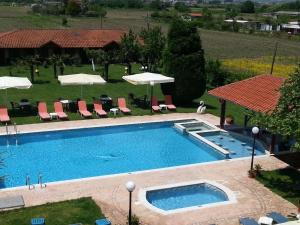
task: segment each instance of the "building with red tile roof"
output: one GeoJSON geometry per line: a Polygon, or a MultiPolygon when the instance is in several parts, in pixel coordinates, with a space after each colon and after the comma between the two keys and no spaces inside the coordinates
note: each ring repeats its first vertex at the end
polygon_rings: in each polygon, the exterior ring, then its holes
{"type": "Polygon", "coordinates": [[[16,30],[4,33],[0,33],[0,59],[1,63],[6,62],[10,59],[23,56],[27,54],[38,54],[45,57],[55,53],[56,54],[77,54],[82,55],[85,48],[96,49],[100,48],[105,49],[117,46],[120,42],[122,37],[126,32],[122,30],[87,29],[28,29],[24,30],[16,30]]]}
{"type": "Polygon", "coordinates": [[[254,111],[258,112],[267,113],[275,109],[280,96],[279,89],[282,85],[285,79],[281,77],[277,77],[272,75],[259,75],[254,77],[233,83],[220,87],[214,89],[209,91],[208,93],[223,100],[229,101],[248,109],[254,111]]]}

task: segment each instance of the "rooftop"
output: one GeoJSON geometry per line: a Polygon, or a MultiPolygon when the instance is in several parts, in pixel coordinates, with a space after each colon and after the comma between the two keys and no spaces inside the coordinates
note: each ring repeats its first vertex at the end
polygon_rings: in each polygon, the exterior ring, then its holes
{"type": "Polygon", "coordinates": [[[123,35],[126,32],[122,30],[111,30],[89,29],[28,29],[24,30],[18,30],[2,33],[0,33],[0,48],[39,48],[49,43],[56,45],[62,48],[101,48],[106,46],[114,42],[120,42],[123,35]]]}
{"type": "Polygon", "coordinates": [[[229,101],[253,111],[266,113],[274,110],[276,106],[280,96],[279,88],[281,87],[285,79],[271,75],[260,75],[251,78],[236,82],[220,87],[214,89],[209,91],[209,94],[225,100],[229,101]]]}

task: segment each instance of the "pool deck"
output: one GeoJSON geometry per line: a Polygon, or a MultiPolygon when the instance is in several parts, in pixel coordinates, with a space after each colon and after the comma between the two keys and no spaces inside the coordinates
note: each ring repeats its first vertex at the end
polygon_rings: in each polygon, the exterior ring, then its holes
{"type": "MultiPolygon", "coordinates": [[[[25,188],[4,189],[0,191],[0,198],[10,196],[22,195],[26,206],[40,205],[49,202],[54,202],[82,197],[91,196],[102,209],[106,216],[115,224],[124,224],[127,216],[128,206],[128,193],[125,188],[125,183],[130,180],[134,181],[137,185],[136,189],[133,193],[133,213],[140,217],[141,221],[145,224],[153,225],[157,224],[168,225],[207,225],[212,223],[226,225],[238,225],[238,217],[248,216],[258,218],[271,211],[277,211],[286,215],[297,210],[296,206],[276,195],[255,180],[247,177],[250,164],[250,158],[241,159],[227,160],[210,163],[197,164],[179,167],[126,174],[83,179],[79,180],[52,183],[48,184],[46,188],[41,188],[37,186],[32,191],[25,188]],[[236,195],[237,203],[209,208],[201,208],[191,211],[182,212],[170,215],[162,215],[151,210],[144,206],[139,199],[139,190],[143,188],[203,179],[218,182],[233,191],[236,195]]],[[[219,123],[219,118],[209,114],[201,115],[190,113],[175,113],[159,115],[127,117],[74,121],[28,125],[19,126],[20,132],[29,132],[46,130],[67,129],[79,127],[101,126],[145,122],[173,120],[177,119],[198,118],[205,120],[215,125],[219,123]]],[[[265,170],[271,170],[286,167],[285,163],[272,156],[255,157],[255,163],[260,163],[265,170]]],[[[5,129],[1,128],[0,132],[5,132],[5,129]]]]}

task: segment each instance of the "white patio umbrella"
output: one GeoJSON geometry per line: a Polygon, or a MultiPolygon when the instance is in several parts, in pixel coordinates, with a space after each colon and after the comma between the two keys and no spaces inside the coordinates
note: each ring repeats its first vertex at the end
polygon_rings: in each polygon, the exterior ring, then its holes
{"type": "Polygon", "coordinates": [[[165,76],[161,74],[147,72],[138,74],[123,76],[122,78],[132,84],[137,85],[143,85],[147,84],[151,86],[151,95],[150,102],[151,100],[150,109],[151,113],[152,113],[152,109],[151,104],[152,106],[153,87],[156,84],[167,83],[174,82],[175,80],[174,78],[165,76]]]}
{"type": "Polygon", "coordinates": [[[5,100],[7,103],[7,89],[11,88],[22,89],[29,89],[32,85],[28,78],[24,77],[20,77],[2,76],[4,77],[0,77],[0,89],[4,90],[5,88],[6,92],[6,100],[5,100]]]}
{"type": "Polygon", "coordinates": [[[80,85],[81,87],[81,96],[82,98],[82,93],[83,85],[101,85],[106,84],[106,81],[99,75],[94,75],[79,73],[81,74],[77,74],[58,76],[59,83],[60,82],[62,86],[69,85],[80,85]]]}

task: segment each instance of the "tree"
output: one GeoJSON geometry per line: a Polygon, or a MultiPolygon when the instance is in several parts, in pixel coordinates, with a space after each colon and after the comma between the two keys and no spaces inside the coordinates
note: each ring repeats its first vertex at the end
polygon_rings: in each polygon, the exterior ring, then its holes
{"type": "Polygon", "coordinates": [[[225,12],[226,18],[229,18],[234,19],[238,14],[238,9],[234,6],[228,6],[225,8],[225,12]]]}
{"type": "Polygon", "coordinates": [[[93,59],[96,64],[100,64],[104,69],[103,68],[103,73],[106,81],[110,80],[109,79],[109,65],[116,62],[116,60],[114,52],[111,50],[106,51],[102,49],[95,50],[93,49],[86,49],[86,54],[88,58],[93,59]]]}
{"type": "Polygon", "coordinates": [[[160,27],[157,26],[152,28],[142,30],[140,36],[143,39],[144,43],[141,48],[142,63],[143,65],[147,65],[148,71],[155,72],[157,72],[157,69],[162,58],[163,51],[165,47],[165,44],[166,40],[162,32],[160,27]]]}
{"type": "Polygon", "coordinates": [[[35,82],[34,71],[34,66],[36,66],[40,64],[41,63],[40,58],[38,55],[34,55],[32,56],[28,56],[19,60],[18,59],[18,64],[29,67],[30,75],[32,84],[33,83],[35,82]]]}
{"type": "Polygon", "coordinates": [[[50,63],[51,65],[52,63],[53,68],[53,72],[55,80],[57,77],[57,67],[59,67],[59,74],[62,75],[63,75],[64,72],[65,62],[70,58],[69,55],[54,55],[56,54],[53,55],[48,59],[50,63]]]}
{"type": "Polygon", "coordinates": [[[124,34],[124,35],[121,39],[119,55],[120,61],[128,66],[128,74],[131,74],[131,64],[132,62],[136,62],[139,60],[140,56],[140,45],[137,36],[133,33],[134,32],[130,29],[128,33],[124,34]]]}
{"type": "Polygon", "coordinates": [[[255,6],[253,2],[249,0],[246,1],[241,4],[241,12],[244,13],[255,13],[255,6]]]}
{"type": "Polygon", "coordinates": [[[105,17],[107,13],[107,12],[104,8],[100,8],[97,12],[99,13],[100,19],[100,27],[102,30],[103,26],[103,20],[105,17]]]}
{"type": "Polygon", "coordinates": [[[218,60],[208,60],[206,63],[206,70],[208,85],[210,89],[225,85],[226,82],[229,76],[229,72],[222,68],[221,62],[218,60]]]}
{"type": "Polygon", "coordinates": [[[202,48],[199,34],[195,25],[181,20],[174,20],[170,27],[167,38],[167,46],[164,55],[164,71],[166,75],[171,76],[175,78],[175,84],[162,85],[163,94],[172,94],[176,102],[180,104],[189,104],[196,98],[202,96],[205,91],[206,87],[205,61],[204,56],[204,52],[202,48]]]}
{"type": "Polygon", "coordinates": [[[176,2],[174,6],[175,9],[179,12],[189,12],[190,10],[190,8],[183,2],[176,2]]]}
{"type": "Polygon", "coordinates": [[[263,127],[265,127],[270,131],[274,133],[280,134],[285,137],[295,142],[292,147],[293,150],[300,151],[300,89],[300,64],[295,73],[289,76],[285,81],[283,85],[280,89],[280,97],[277,105],[275,109],[271,114],[265,115],[260,115],[254,119],[257,124],[263,127]]]}
{"type": "Polygon", "coordinates": [[[66,8],[66,13],[72,16],[76,16],[80,14],[81,10],[81,6],[74,0],[69,0],[66,8]]]}

